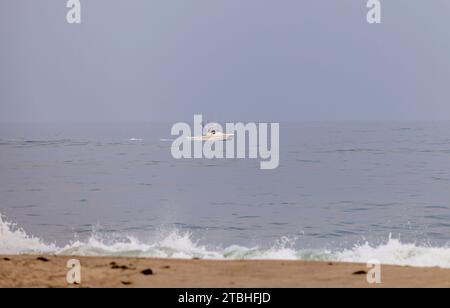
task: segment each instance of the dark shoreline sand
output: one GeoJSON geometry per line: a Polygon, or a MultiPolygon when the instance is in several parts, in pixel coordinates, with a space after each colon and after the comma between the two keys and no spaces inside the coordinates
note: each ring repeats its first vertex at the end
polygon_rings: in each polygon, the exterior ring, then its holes
{"type": "MultiPolygon", "coordinates": [[[[119,258],[109,257],[79,257],[82,267],[82,281],[80,287],[94,288],[101,287],[137,287],[160,288],[168,287],[185,288],[248,288],[311,287],[356,287],[360,288],[373,287],[450,287],[450,270],[434,268],[420,268],[389,266],[382,266],[382,285],[368,285],[364,272],[368,270],[365,265],[337,263],[290,261],[213,261],[191,260],[153,259],[119,258]],[[145,275],[141,272],[149,269],[154,273],[145,275]],[[359,274],[354,273],[363,271],[359,274]]],[[[69,287],[66,281],[67,267],[67,261],[74,258],[62,256],[30,256],[0,256],[0,287],[36,287],[40,288],[55,287],[69,287]]]]}

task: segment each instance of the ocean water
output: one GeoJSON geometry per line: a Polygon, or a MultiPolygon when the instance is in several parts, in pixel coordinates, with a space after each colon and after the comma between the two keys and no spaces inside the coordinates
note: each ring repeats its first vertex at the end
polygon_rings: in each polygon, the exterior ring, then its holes
{"type": "Polygon", "coordinates": [[[171,141],[170,124],[4,124],[0,125],[0,254],[49,253],[68,255],[96,255],[220,259],[276,259],[327,260],[351,262],[366,262],[373,258],[387,264],[450,267],[450,122],[362,122],[358,123],[281,123],[280,166],[275,170],[260,170],[258,160],[174,160],[170,154],[171,141]]]}

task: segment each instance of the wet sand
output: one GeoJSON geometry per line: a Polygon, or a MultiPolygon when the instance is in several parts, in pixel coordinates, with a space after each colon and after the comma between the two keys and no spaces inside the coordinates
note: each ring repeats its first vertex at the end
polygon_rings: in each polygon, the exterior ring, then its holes
{"type": "MultiPolygon", "coordinates": [[[[287,287],[291,288],[316,287],[355,287],[359,288],[378,287],[450,287],[450,270],[434,268],[420,268],[389,266],[382,266],[382,285],[369,285],[365,274],[368,270],[365,265],[318,262],[286,261],[218,261],[147,259],[98,257],[76,257],[81,263],[81,284],[75,287],[95,288],[106,287],[184,288],[276,288],[287,287]]],[[[67,262],[73,257],[53,256],[0,256],[0,287],[64,288],[69,286],[65,280],[68,271],[67,262]]]]}

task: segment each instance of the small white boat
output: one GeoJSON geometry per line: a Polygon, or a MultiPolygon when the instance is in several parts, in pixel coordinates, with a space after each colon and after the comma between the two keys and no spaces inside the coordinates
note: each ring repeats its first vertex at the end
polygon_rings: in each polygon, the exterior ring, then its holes
{"type": "Polygon", "coordinates": [[[234,134],[228,134],[221,132],[214,128],[210,128],[206,134],[202,136],[198,136],[188,138],[194,141],[226,141],[231,140],[234,136],[234,134]]]}

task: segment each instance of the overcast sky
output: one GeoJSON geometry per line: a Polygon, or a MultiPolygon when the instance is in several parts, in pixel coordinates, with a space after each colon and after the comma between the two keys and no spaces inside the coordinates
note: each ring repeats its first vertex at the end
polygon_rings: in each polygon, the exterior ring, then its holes
{"type": "Polygon", "coordinates": [[[210,120],[238,121],[349,120],[423,120],[450,119],[450,0],[383,0],[383,25],[370,25],[366,23],[367,0],[82,0],[82,25],[69,25],[66,21],[66,0],[0,0],[0,122],[47,122],[172,121],[192,119],[193,113],[201,113],[210,120]]]}

